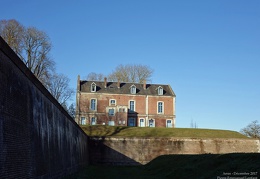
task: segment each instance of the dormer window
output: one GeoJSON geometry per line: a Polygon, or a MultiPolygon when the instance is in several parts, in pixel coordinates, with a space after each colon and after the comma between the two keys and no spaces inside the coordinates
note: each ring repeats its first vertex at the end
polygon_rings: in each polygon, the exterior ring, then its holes
{"type": "Polygon", "coordinates": [[[96,92],[96,84],[93,82],[91,85],[91,92],[96,92]]]}
{"type": "Polygon", "coordinates": [[[133,84],[130,88],[130,93],[132,94],[136,94],[136,86],[134,85],[133,84]]]}
{"type": "Polygon", "coordinates": [[[158,88],[158,95],[163,95],[163,89],[160,85],[158,88]]]}

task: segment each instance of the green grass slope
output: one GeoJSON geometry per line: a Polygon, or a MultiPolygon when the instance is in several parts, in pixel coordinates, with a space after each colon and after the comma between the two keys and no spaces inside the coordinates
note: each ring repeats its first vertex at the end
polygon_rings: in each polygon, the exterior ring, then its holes
{"type": "Polygon", "coordinates": [[[122,137],[169,137],[200,138],[241,138],[246,139],[247,137],[239,133],[234,131],[222,130],[204,129],[184,128],[161,128],[139,127],[131,127],[111,126],[96,125],[94,126],[81,126],[81,127],[85,132],[87,135],[92,136],[102,136],[109,137],[107,136],[122,137]]]}
{"type": "Polygon", "coordinates": [[[145,166],[145,170],[152,176],[156,176],[159,178],[208,178],[227,177],[255,177],[259,176],[260,172],[260,154],[253,153],[247,154],[243,154],[214,154],[192,155],[175,155],[161,156],[156,159],[145,166]],[[241,174],[243,176],[238,176],[241,174]]]}
{"type": "Polygon", "coordinates": [[[66,178],[70,178],[81,179],[86,178],[90,179],[107,178],[119,178],[117,179],[126,178],[142,178],[146,179],[155,178],[177,178],[188,179],[192,178],[196,179],[199,178],[203,178],[207,179],[214,178],[214,179],[223,177],[230,178],[240,177],[241,178],[259,178],[260,172],[260,154],[251,153],[253,154],[214,154],[192,155],[169,155],[161,156],[155,159],[149,163],[143,166],[89,166],[77,173],[66,178]]]}

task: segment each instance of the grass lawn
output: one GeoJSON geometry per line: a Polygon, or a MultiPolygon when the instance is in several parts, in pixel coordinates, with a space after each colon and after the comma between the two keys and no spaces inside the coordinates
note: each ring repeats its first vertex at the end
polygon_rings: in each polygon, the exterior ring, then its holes
{"type": "Polygon", "coordinates": [[[161,156],[155,159],[149,163],[145,165],[141,166],[89,166],[85,168],[79,172],[73,175],[66,177],[67,178],[84,179],[82,178],[94,179],[113,178],[117,179],[126,178],[135,178],[133,179],[142,178],[146,179],[155,178],[183,178],[181,179],[190,178],[203,178],[207,179],[221,177],[242,177],[246,178],[253,177],[260,177],[260,154],[253,153],[251,154],[243,154],[214,154],[192,155],[167,155],[161,156]]]}
{"type": "Polygon", "coordinates": [[[109,137],[107,136],[122,137],[175,137],[202,138],[241,138],[246,139],[247,137],[243,135],[238,132],[225,130],[201,129],[187,128],[161,128],[139,127],[131,127],[113,126],[97,125],[93,126],[83,125],[81,127],[85,132],[87,135],[92,136],[102,136],[109,137]]]}
{"type": "MultiPolygon", "coordinates": [[[[101,179],[105,178],[120,179],[125,179],[129,178],[133,179],[143,178],[141,179],[174,178],[206,178],[204,179],[223,177],[242,177],[247,178],[252,177],[259,178],[260,170],[260,154],[250,153],[241,153],[237,154],[213,154],[191,155],[164,155],[157,158],[145,165],[137,166],[103,166],[101,165],[97,166],[91,165],[86,167],[77,173],[65,178],[80,179],[86,178],[91,179],[101,179]]],[[[97,125],[95,126],[81,126],[85,133],[90,136],[119,137],[172,137],[195,138],[234,138],[249,139],[245,136],[235,131],[204,129],[182,128],[152,128],[108,126],[97,125]]]]}

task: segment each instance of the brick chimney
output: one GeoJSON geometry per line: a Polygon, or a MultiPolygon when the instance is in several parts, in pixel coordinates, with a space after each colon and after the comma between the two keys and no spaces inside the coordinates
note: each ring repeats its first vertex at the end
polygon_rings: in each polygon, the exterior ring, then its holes
{"type": "Polygon", "coordinates": [[[80,75],[78,75],[77,82],[77,91],[80,91],[80,75]]]}
{"type": "Polygon", "coordinates": [[[104,81],[104,87],[107,88],[107,78],[105,76],[104,81]]]}
{"type": "Polygon", "coordinates": [[[143,83],[143,87],[146,91],[146,80],[144,80],[143,83]]]}
{"type": "Polygon", "coordinates": [[[119,89],[120,87],[120,79],[118,79],[117,86],[119,89]]]}

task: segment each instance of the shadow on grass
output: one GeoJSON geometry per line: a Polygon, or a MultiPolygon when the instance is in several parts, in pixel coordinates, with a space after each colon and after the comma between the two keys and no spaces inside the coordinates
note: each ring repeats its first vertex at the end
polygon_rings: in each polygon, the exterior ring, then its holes
{"type": "Polygon", "coordinates": [[[113,136],[130,127],[124,126],[110,126],[96,125],[92,126],[90,125],[88,126],[81,126],[81,128],[85,131],[88,136],[99,137],[104,137],[113,136]]]}
{"type": "Polygon", "coordinates": [[[259,178],[260,174],[260,153],[252,153],[248,154],[244,153],[240,153],[236,154],[214,154],[192,155],[167,155],[161,156],[155,159],[149,163],[145,165],[141,166],[111,166],[91,165],[87,167],[83,170],[66,178],[79,178],[77,179],[86,178],[178,178],[204,178],[206,179],[211,178],[215,178],[213,179],[224,177],[229,178],[233,177],[248,178],[259,178]]]}
{"type": "Polygon", "coordinates": [[[128,128],[130,127],[117,127],[119,126],[115,127],[114,131],[110,134],[106,135],[109,136],[113,136],[128,128]]]}

